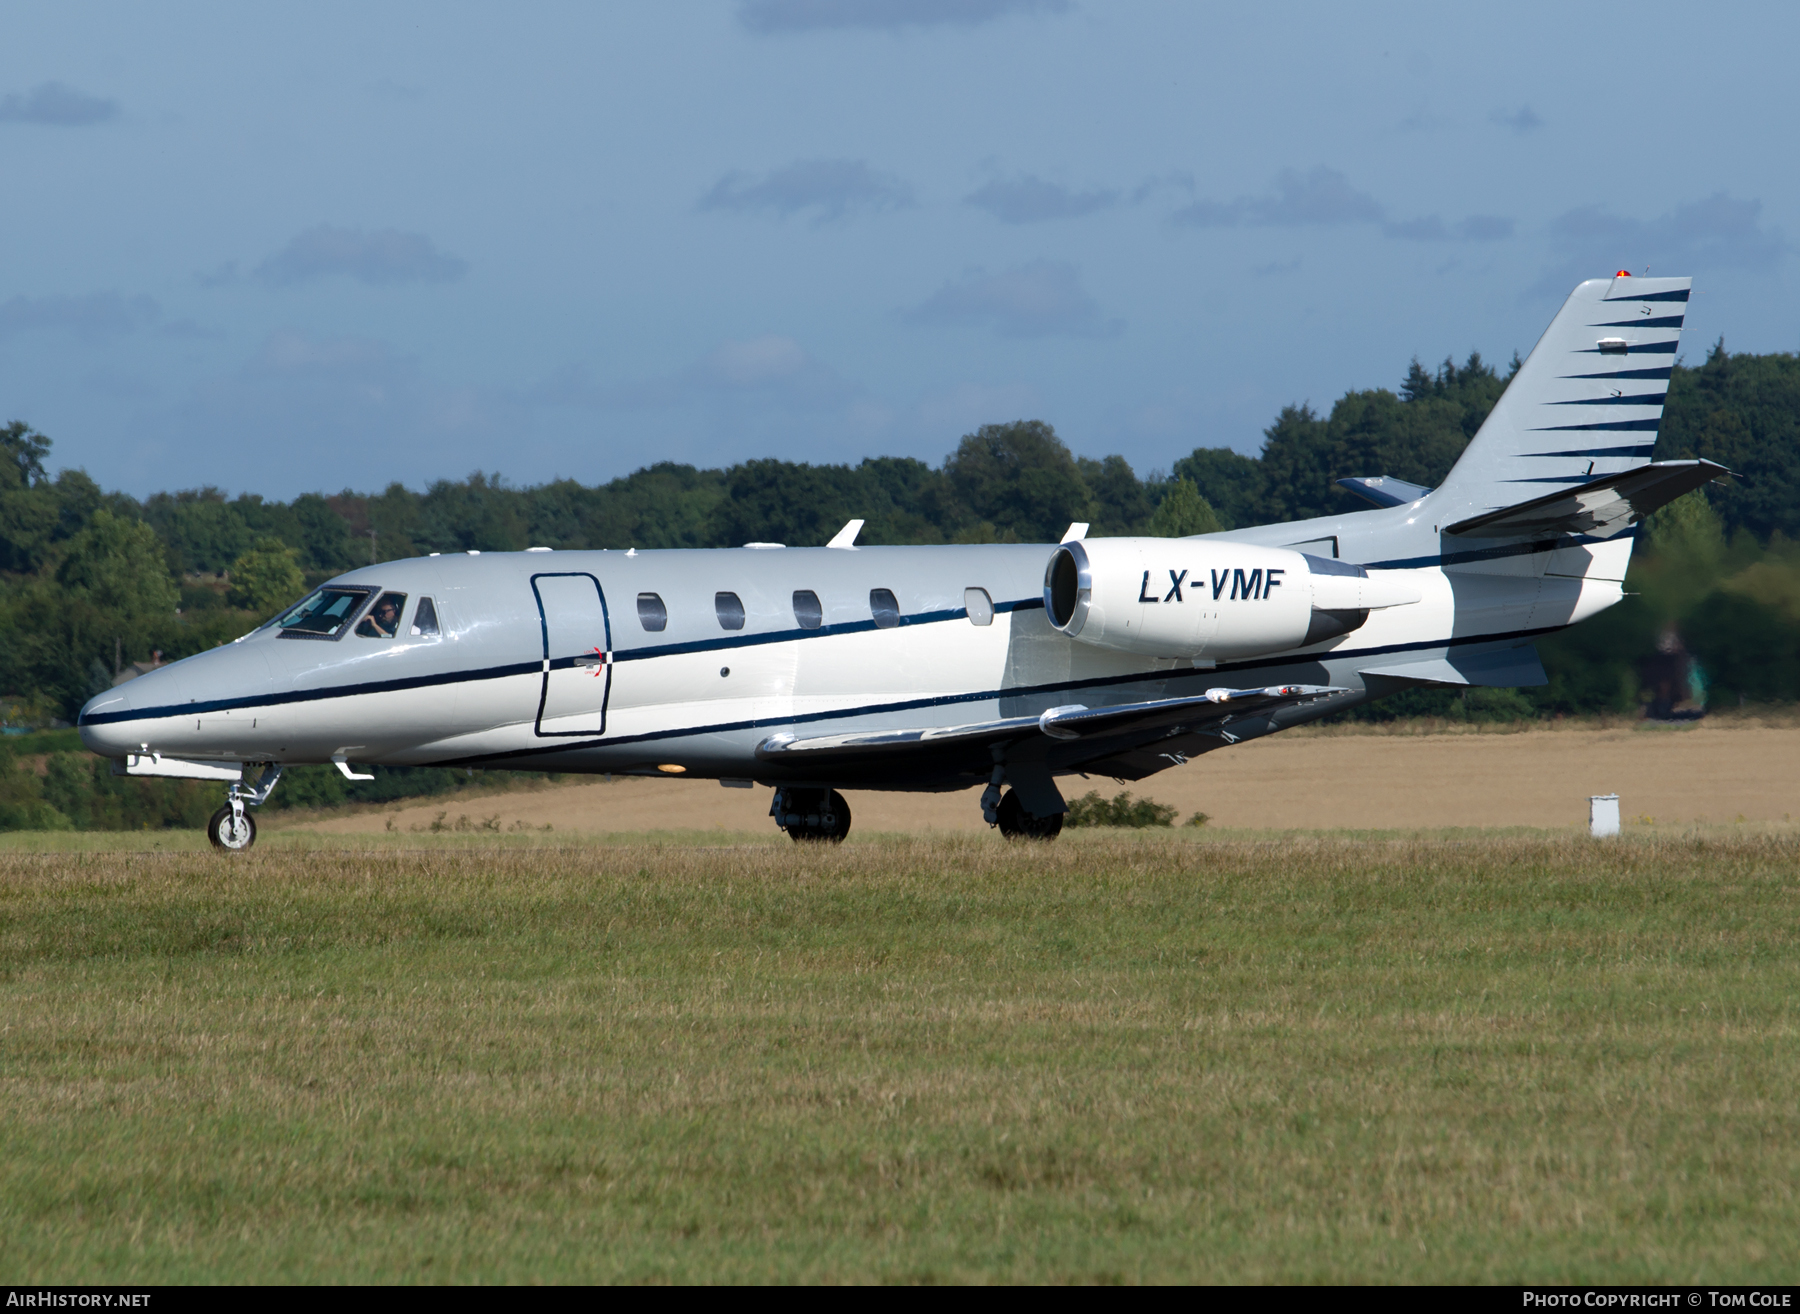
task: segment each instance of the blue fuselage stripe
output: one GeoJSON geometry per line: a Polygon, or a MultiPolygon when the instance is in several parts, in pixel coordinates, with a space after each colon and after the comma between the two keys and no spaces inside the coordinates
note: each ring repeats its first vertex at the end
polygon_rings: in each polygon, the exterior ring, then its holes
{"type": "MultiPolygon", "coordinates": [[[[153,719],[177,718],[331,700],[338,698],[398,692],[449,685],[542,674],[544,662],[540,659],[458,672],[448,672],[335,686],[314,690],[291,690],[277,693],[84,715],[78,724],[95,726],[153,719]]],[[[871,620],[824,626],[817,629],[790,629],[628,649],[612,653],[611,660],[615,663],[691,653],[728,650],[875,630],[879,627],[871,620]]],[[[959,608],[919,613],[901,618],[901,626],[943,622],[966,617],[966,609],[959,608]]],[[[994,603],[995,612],[1027,611],[1044,607],[1041,597],[994,603]]],[[[552,659],[550,669],[573,668],[576,656],[552,659]]]]}

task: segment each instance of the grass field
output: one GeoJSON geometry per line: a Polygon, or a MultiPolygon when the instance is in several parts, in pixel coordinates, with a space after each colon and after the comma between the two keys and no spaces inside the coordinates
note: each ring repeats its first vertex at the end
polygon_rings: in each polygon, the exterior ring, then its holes
{"type": "Polygon", "coordinates": [[[1069,834],[1052,846],[1009,847],[985,836],[879,840],[823,850],[776,843],[553,845],[555,837],[420,837],[334,849],[270,845],[237,860],[194,851],[0,852],[0,1269],[10,1281],[1042,1280],[1791,1282],[1800,1246],[1799,839],[1785,832],[1643,833],[1610,844],[1557,835],[1410,837],[1069,834]]]}

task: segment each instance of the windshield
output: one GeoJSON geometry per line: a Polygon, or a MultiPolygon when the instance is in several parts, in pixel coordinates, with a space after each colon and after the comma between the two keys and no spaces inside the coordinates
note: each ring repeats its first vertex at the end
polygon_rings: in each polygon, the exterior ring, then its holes
{"type": "Polygon", "coordinates": [[[333,639],[340,637],[373,590],[365,588],[325,587],[312,594],[283,615],[277,623],[282,637],[333,639]]]}

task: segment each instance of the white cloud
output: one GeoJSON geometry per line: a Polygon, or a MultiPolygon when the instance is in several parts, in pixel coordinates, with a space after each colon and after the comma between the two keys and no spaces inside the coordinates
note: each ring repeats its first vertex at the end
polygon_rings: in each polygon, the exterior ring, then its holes
{"type": "Polygon", "coordinates": [[[1491,121],[1500,126],[1506,127],[1521,135],[1528,134],[1543,126],[1543,120],[1527,105],[1522,105],[1515,110],[1495,110],[1490,117],[1491,121]]]}
{"type": "Polygon", "coordinates": [[[117,101],[92,95],[58,82],[45,82],[23,95],[12,93],[0,98],[0,121],[43,126],[72,127],[89,126],[118,117],[117,101]]]}
{"type": "Polygon", "coordinates": [[[889,211],[909,207],[913,201],[912,188],[899,178],[873,170],[863,160],[823,159],[795,162],[759,176],[734,172],[720,179],[698,202],[698,209],[743,212],[766,209],[784,217],[806,210],[814,210],[816,223],[842,220],[854,213],[889,211]]]}
{"type": "MultiPolygon", "coordinates": [[[[425,235],[389,229],[371,231],[320,224],[297,235],[280,251],[264,260],[254,272],[262,281],[280,286],[342,275],[368,285],[391,285],[412,282],[445,282],[462,278],[468,267],[465,261],[438,250],[425,235]]],[[[228,265],[212,275],[201,276],[203,282],[229,281],[233,269],[228,265]]]]}
{"type": "Polygon", "coordinates": [[[986,210],[1005,223],[1020,224],[1083,216],[1111,206],[1118,200],[1118,193],[1112,190],[1092,189],[1078,192],[1031,175],[1022,175],[1008,179],[998,178],[991,180],[964,198],[966,204],[986,210]]]}
{"type": "Polygon", "coordinates": [[[710,354],[702,364],[703,372],[724,386],[743,388],[783,382],[795,378],[807,368],[809,360],[799,343],[790,337],[766,336],[748,340],[727,342],[710,354]]]}
{"type": "Polygon", "coordinates": [[[971,269],[959,280],[950,282],[904,316],[917,324],[983,326],[1009,337],[1037,337],[1054,335],[1109,336],[1122,331],[1122,320],[1105,320],[1097,303],[1081,285],[1078,270],[1069,263],[1037,260],[994,275],[983,269],[971,269]]]}
{"type": "Polygon", "coordinates": [[[64,331],[89,340],[125,334],[151,325],[160,318],[160,307],[148,296],[127,297],[114,291],[83,295],[15,296],[0,304],[0,338],[32,332],[64,331]]]}
{"type": "Polygon", "coordinates": [[[1648,220],[1619,215],[1597,204],[1568,211],[1552,222],[1549,235],[1561,256],[1536,287],[1541,291],[1565,291],[1583,278],[1603,276],[1621,268],[1671,275],[1723,268],[1766,269],[1778,264],[1793,248],[1781,231],[1763,224],[1761,200],[1734,198],[1722,191],[1648,220]]]}
{"type": "Polygon", "coordinates": [[[960,434],[971,432],[986,423],[1004,423],[1034,415],[1042,411],[1042,398],[1035,388],[1023,383],[992,385],[969,382],[922,397],[916,408],[919,420],[927,431],[960,434]]]}
{"type": "Polygon", "coordinates": [[[1354,188],[1342,172],[1322,165],[1305,172],[1287,169],[1278,174],[1268,193],[1225,201],[1199,200],[1175,212],[1171,219],[1179,224],[1195,227],[1337,225],[1382,221],[1386,210],[1371,196],[1354,188]]]}

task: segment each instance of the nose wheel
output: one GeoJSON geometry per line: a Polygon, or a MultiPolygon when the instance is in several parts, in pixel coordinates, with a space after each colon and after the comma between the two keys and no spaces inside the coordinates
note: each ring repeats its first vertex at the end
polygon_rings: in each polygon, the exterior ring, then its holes
{"type": "Polygon", "coordinates": [[[261,768],[254,785],[234,784],[229,788],[227,802],[212,815],[207,826],[208,837],[213,847],[224,852],[241,852],[249,849],[255,842],[257,829],[254,819],[246,810],[247,806],[259,805],[267,800],[280,777],[282,768],[279,764],[265,763],[261,768]]]}
{"type": "Polygon", "coordinates": [[[851,822],[850,808],[842,795],[834,790],[781,789],[776,791],[770,814],[794,841],[840,842],[847,836],[851,822]]]}
{"type": "Polygon", "coordinates": [[[207,829],[209,840],[216,849],[233,852],[248,850],[254,843],[257,830],[254,818],[243,809],[241,801],[235,800],[219,808],[210,818],[207,829]]]}

